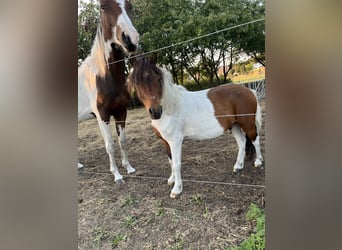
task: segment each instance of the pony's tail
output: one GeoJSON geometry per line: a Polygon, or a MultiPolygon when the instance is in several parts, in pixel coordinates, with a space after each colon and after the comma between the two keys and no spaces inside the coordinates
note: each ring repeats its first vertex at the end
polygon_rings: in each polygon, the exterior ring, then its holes
{"type": "Polygon", "coordinates": [[[247,159],[252,159],[254,156],[255,152],[255,148],[252,142],[248,136],[246,134],[246,145],[245,150],[247,159]]]}
{"type": "MultiPolygon", "coordinates": [[[[257,108],[256,112],[255,121],[256,133],[258,137],[259,134],[261,129],[262,123],[262,115],[261,108],[259,104],[257,94],[255,90],[251,90],[255,96],[257,103],[257,108]]],[[[255,148],[252,142],[248,136],[246,134],[246,150],[245,148],[246,156],[247,158],[251,158],[254,156],[255,152],[255,148]]]]}
{"type": "Polygon", "coordinates": [[[254,93],[257,103],[257,107],[255,121],[257,135],[259,135],[262,125],[262,115],[261,108],[258,101],[258,97],[256,91],[253,90],[252,92],[254,93]]]}

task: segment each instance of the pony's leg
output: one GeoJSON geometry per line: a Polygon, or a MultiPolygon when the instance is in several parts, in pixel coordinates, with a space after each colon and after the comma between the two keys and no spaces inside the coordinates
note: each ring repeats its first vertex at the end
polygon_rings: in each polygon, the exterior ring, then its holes
{"type": "Polygon", "coordinates": [[[238,125],[234,124],[232,127],[231,131],[238,145],[239,149],[237,158],[236,163],[235,163],[233,168],[233,172],[237,172],[243,168],[244,166],[245,149],[246,145],[246,139],[244,134],[241,129],[238,125]]]}
{"type": "MultiPolygon", "coordinates": [[[[98,118],[98,122],[103,138],[104,138],[106,150],[109,157],[110,163],[110,170],[113,174],[115,178],[115,182],[123,182],[123,178],[121,174],[119,173],[118,168],[115,161],[114,152],[114,142],[111,133],[110,128],[110,124],[101,120],[101,118],[98,118]]],[[[99,115],[96,117],[100,117],[99,115]]]]}
{"type": "Polygon", "coordinates": [[[128,158],[127,150],[126,137],[125,127],[123,127],[120,125],[118,125],[118,129],[119,143],[121,154],[122,162],[122,166],[126,168],[128,174],[134,173],[136,171],[130,164],[128,158]]]}
{"type": "Polygon", "coordinates": [[[167,141],[163,138],[158,130],[153,126],[151,126],[152,129],[158,138],[160,138],[166,150],[167,156],[168,154],[168,159],[171,169],[171,174],[167,182],[169,184],[167,185],[172,185],[175,181],[175,174],[172,165],[172,159],[171,150],[169,145],[167,141]]]}
{"type": "Polygon", "coordinates": [[[171,174],[167,182],[169,184],[167,185],[171,185],[174,184],[175,180],[175,174],[174,170],[172,166],[172,159],[171,150],[169,145],[168,142],[161,137],[160,137],[163,143],[166,150],[168,156],[168,160],[171,168],[171,174]]]}
{"type": "Polygon", "coordinates": [[[173,175],[174,177],[174,186],[171,192],[170,196],[171,198],[175,198],[182,192],[182,188],[181,169],[181,164],[182,144],[182,140],[177,140],[177,141],[169,143],[171,149],[172,159],[172,174],[170,178],[172,178],[173,175]]]}
{"type": "Polygon", "coordinates": [[[172,159],[170,158],[168,158],[171,169],[171,173],[170,177],[169,177],[167,182],[170,186],[174,184],[175,180],[175,175],[174,170],[172,166],[172,159]]]}
{"type": "Polygon", "coordinates": [[[256,158],[254,164],[255,167],[260,167],[262,165],[263,161],[263,157],[261,153],[260,144],[260,137],[259,134],[253,142],[252,142],[255,148],[256,152],[256,158]]]}

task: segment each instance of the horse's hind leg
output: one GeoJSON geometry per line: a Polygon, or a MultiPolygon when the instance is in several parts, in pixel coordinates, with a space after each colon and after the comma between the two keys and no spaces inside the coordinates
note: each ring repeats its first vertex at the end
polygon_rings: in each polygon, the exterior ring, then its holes
{"type": "Polygon", "coordinates": [[[239,125],[235,124],[234,124],[231,129],[231,131],[238,145],[239,149],[237,159],[235,163],[233,168],[233,172],[237,172],[243,168],[244,166],[245,151],[246,143],[246,139],[245,135],[242,131],[239,125]]]}
{"type": "Polygon", "coordinates": [[[117,132],[119,139],[119,145],[121,153],[122,165],[122,166],[126,168],[128,174],[134,173],[136,171],[130,164],[128,159],[127,146],[126,141],[125,122],[127,111],[119,117],[115,117],[116,127],[117,132]]]}

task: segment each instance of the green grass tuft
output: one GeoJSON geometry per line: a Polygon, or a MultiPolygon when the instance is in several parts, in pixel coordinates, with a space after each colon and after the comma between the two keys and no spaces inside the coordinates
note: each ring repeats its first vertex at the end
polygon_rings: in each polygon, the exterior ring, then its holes
{"type": "Polygon", "coordinates": [[[248,211],[246,215],[246,219],[252,223],[254,225],[255,225],[254,229],[254,233],[253,233],[245,240],[239,245],[241,246],[227,248],[227,250],[264,250],[265,248],[265,215],[264,210],[261,209],[256,205],[252,203],[250,206],[248,211]]]}

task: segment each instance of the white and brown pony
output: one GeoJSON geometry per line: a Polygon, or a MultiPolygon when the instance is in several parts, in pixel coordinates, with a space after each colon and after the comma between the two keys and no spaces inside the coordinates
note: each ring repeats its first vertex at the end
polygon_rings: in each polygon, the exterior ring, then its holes
{"type": "Polygon", "coordinates": [[[135,89],[136,93],[148,112],[152,120],[152,128],[165,145],[172,171],[167,183],[170,185],[174,184],[170,197],[174,198],[182,192],[181,163],[182,144],[184,137],[187,137],[200,140],[213,138],[223,134],[225,130],[230,130],[237,142],[239,149],[237,159],[233,168],[234,172],[241,170],[244,166],[244,159],[246,151],[249,147],[255,147],[256,157],[253,166],[258,167],[262,165],[263,159],[260,148],[259,132],[261,127],[261,111],[255,94],[249,89],[243,86],[231,84],[229,85],[222,85],[209,89],[193,92],[188,91],[183,87],[174,84],[170,73],[156,65],[156,56],[151,59],[142,57],[133,62],[133,68],[127,80],[128,89],[135,89]]]}
{"type": "MultiPolygon", "coordinates": [[[[131,7],[130,1],[125,0],[100,0],[100,22],[90,55],[85,60],[78,70],[78,122],[96,117],[105,143],[106,150],[109,156],[110,164],[110,171],[114,174],[116,182],[124,180],[122,176],[119,172],[115,161],[114,152],[114,144],[109,125],[111,116],[115,118],[116,131],[119,137],[119,145],[121,150],[122,164],[126,169],[128,173],[132,173],[136,171],[130,164],[127,155],[126,144],[125,123],[127,112],[126,107],[129,101],[130,96],[125,85],[125,69],[124,54],[130,54],[136,51],[139,39],[139,35],[132,23],[129,14],[131,7]]],[[[84,166],[79,163],[78,168],[84,166]]]]}

